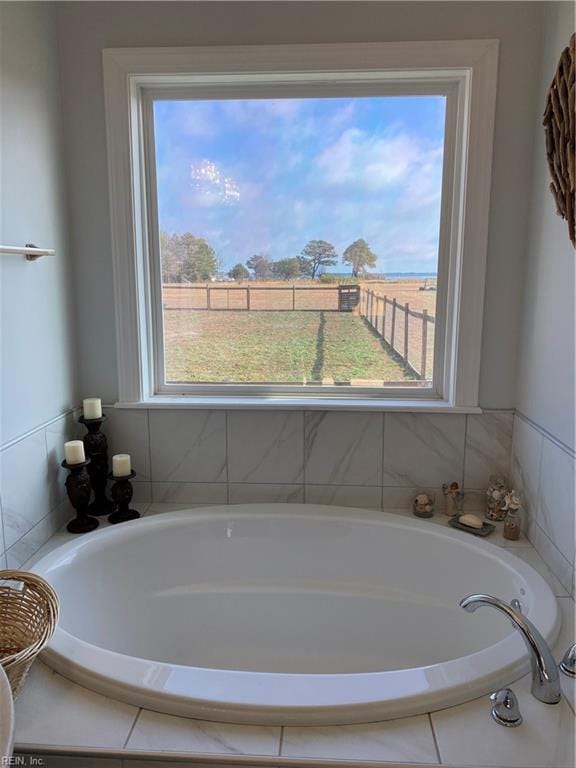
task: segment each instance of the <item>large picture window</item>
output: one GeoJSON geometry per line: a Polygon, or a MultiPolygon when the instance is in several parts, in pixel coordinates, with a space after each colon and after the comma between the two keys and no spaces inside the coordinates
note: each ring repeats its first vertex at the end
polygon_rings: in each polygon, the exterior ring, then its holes
{"type": "Polygon", "coordinates": [[[153,100],[154,166],[157,198],[151,201],[158,224],[159,242],[154,243],[161,263],[162,333],[159,343],[164,384],[285,384],[307,386],[432,387],[446,109],[445,95],[329,98],[153,100]]]}
{"type": "Polygon", "coordinates": [[[496,46],[488,40],[470,46],[429,44],[419,49],[384,44],[261,48],[107,51],[104,55],[118,331],[121,402],[149,402],[154,398],[172,398],[184,404],[192,399],[304,399],[349,403],[408,403],[463,407],[476,407],[485,257],[489,169],[494,99],[496,46]]]}

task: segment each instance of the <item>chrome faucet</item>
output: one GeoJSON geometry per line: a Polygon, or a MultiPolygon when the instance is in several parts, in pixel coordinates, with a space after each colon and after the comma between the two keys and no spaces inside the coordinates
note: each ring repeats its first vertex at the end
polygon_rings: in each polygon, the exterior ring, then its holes
{"type": "Polygon", "coordinates": [[[561,698],[561,692],[558,668],[554,658],[545,640],[533,624],[504,601],[492,596],[483,594],[469,595],[460,602],[460,606],[470,613],[484,605],[492,606],[506,615],[520,632],[529,650],[532,669],[532,694],[539,700],[547,704],[557,704],[561,698]]]}
{"type": "Polygon", "coordinates": [[[560,670],[566,675],[573,678],[576,677],[576,643],[575,643],[567,649],[559,666],[560,670]]]}
{"type": "Polygon", "coordinates": [[[522,724],[523,719],[519,709],[518,701],[513,691],[509,687],[490,694],[490,699],[494,704],[491,711],[492,716],[495,721],[501,725],[508,727],[516,727],[522,724]]]}

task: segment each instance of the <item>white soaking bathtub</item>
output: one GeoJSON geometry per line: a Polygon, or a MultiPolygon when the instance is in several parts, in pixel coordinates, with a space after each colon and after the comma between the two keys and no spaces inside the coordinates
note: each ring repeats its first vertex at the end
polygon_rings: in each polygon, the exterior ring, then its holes
{"type": "Polygon", "coordinates": [[[270,724],[337,724],[374,721],[427,712],[467,701],[514,680],[530,668],[525,643],[506,617],[489,607],[471,615],[459,607],[459,600],[472,593],[489,593],[508,601],[520,599],[523,611],[551,644],[556,638],[560,621],[555,598],[546,583],[531,567],[506,550],[432,522],[357,509],[287,504],[257,504],[208,508],[156,515],[75,538],[41,559],[34,568],[54,585],[62,602],[61,623],[43,658],[55,670],[84,686],[126,702],[162,712],[219,721],[270,724]]]}

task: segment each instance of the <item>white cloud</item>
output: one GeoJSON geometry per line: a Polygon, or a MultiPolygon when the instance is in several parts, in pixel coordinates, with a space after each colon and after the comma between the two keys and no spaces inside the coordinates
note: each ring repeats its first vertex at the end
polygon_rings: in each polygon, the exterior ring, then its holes
{"type": "Polygon", "coordinates": [[[258,99],[250,100],[233,100],[221,102],[220,110],[226,118],[241,126],[249,124],[251,128],[265,132],[273,129],[279,120],[289,122],[297,119],[306,101],[299,99],[258,99]]]}
{"type": "Polygon", "coordinates": [[[406,179],[404,183],[401,195],[398,201],[398,212],[403,214],[422,210],[429,207],[439,208],[441,197],[443,152],[439,149],[429,153],[429,158],[414,169],[406,179]]]}
{"type": "Polygon", "coordinates": [[[373,191],[393,187],[408,182],[415,173],[422,173],[423,167],[433,168],[438,158],[438,148],[428,146],[406,132],[396,131],[383,138],[373,136],[368,132],[355,128],[349,128],[342,133],[337,140],[325,149],[317,159],[317,166],[320,170],[326,183],[335,185],[350,184],[361,186],[368,190],[373,191]]]}
{"type": "Polygon", "coordinates": [[[217,120],[214,119],[210,105],[197,104],[193,110],[182,110],[182,114],[178,115],[179,128],[182,133],[190,138],[213,138],[218,132],[219,127],[217,120]]]}
{"type": "Polygon", "coordinates": [[[328,122],[328,129],[336,129],[341,128],[344,124],[349,122],[356,114],[356,106],[355,102],[351,101],[350,102],[333,113],[328,122]]]}

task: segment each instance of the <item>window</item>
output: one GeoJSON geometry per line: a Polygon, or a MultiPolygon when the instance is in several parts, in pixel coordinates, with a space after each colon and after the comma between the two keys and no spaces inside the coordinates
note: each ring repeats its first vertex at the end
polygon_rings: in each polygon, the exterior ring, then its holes
{"type": "Polygon", "coordinates": [[[155,98],[153,104],[154,167],[158,199],[150,201],[159,228],[159,248],[162,306],[157,353],[162,360],[160,384],[275,384],[309,386],[432,387],[446,101],[445,95],[221,100],[155,98]]]}
{"type": "Polygon", "coordinates": [[[466,43],[393,46],[387,44],[229,49],[189,49],[104,52],[121,392],[122,402],[149,402],[154,398],[311,398],[349,403],[417,403],[463,408],[476,406],[485,250],[495,72],[495,45],[489,41],[466,43]]]}

